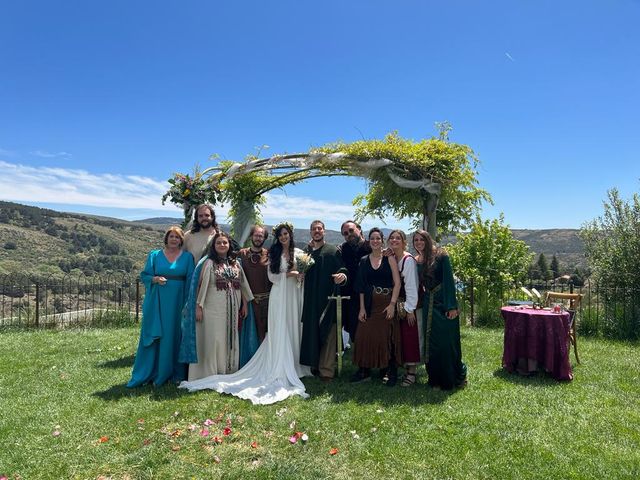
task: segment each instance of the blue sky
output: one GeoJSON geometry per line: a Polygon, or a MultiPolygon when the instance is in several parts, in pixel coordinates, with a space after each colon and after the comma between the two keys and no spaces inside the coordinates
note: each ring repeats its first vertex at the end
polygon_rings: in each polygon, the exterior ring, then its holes
{"type": "MultiPolygon", "coordinates": [[[[266,143],[270,154],[299,152],[331,141],[381,137],[394,129],[407,138],[420,139],[436,134],[434,123],[447,120],[453,125],[451,140],[471,146],[481,159],[479,183],[492,194],[496,205],[483,207],[482,217],[492,218],[504,212],[506,222],[515,228],[576,228],[600,214],[607,190],[616,186],[626,198],[639,188],[638,136],[640,125],[640,1],[406,1],[238,2],[25,1],[0,4],[0,199],[132,219],[163,215],[180,216],[178,209],[161,206],[160,198],[173,171],[190,172],[196,163],[210,167],[209,155],[240,161],[266,143]]],[[[333,229],[352,214],[351,199],[366,187],[361,179],[316,179],[271,195],[264,213],[268,223],[288,218],[301,227],[317,216],[333,229]]],[[[406,226],[407,220],[389,218],[386,224],[406,226]]]]}

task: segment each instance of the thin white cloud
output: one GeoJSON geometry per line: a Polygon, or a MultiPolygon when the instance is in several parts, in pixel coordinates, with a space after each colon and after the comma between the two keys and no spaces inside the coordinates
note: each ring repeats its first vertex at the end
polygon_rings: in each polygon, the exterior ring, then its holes
{"type": "MultiPolygon", "coordinates": [[[[162,211],[174,217],[179,212],[174,205],[169,202],[163,207],[160,199],[169,187],[167,182],[137,175],[95,174],[84,170],[55,167],[36,167],[0,161],[0,169],[3,173],[3,179],[0,185],[0,199],[10,201],[34,203],[49,203],[132,210],[141,209],[157,212],[162,211]]],[[[341,224],[345,219],[352,218],[355,208],[349,204],[341,204],[307,197],[289,196],[278,193],[268,193],[266,205],[262,207],[261,212],[266,223],[273,223],[286,219],[304,225],[317,217],[329,224],[341,224]]],[[[228,222],[228,204],[223,208],[217,205],[216,212],[223,221],[228,222]]]]}
{"type": "Polygon", "coordinates": [[[171,206],[162,206],[161,197],[168,187],[167,183],[144,177],[112,174],[94,174],[83,170],[67,169],[56,167],[35,167],[0,161],[0,168],[3,173],[3,180],[0,189],[0,199],[11,201],[37,203],[53,203],[111,208],[169,210],[175,214],[175,208],[171,206]]]}
{"type": "Polygon", "coordinates": [[[60,152],[50,152],[42,150],[38,150],[30,152],[29,151],[30,155],[31,155],[44,158],[54,158],[67,157],[67,158],[72,156],[70,153],[62,151],[60,152]]]}
{"type": "Polygon", "coordinates": [[[355,208],[351,205],[339,204],[306,197],[289,196],[282,194],[266,193],[267,204],[261,209],[262,215],[266,221],[297,220],[295,219],[304,220],[321,219],[326,222],[333,221],[337,221],[341,222],[353,216],[355,208]]]}
{"type": "Polygon", "coordinates": [[[511,55],[510,53],[506,52],[505,51],[505,55],[510,61],[515,62],[515,60],[511,55]]]}

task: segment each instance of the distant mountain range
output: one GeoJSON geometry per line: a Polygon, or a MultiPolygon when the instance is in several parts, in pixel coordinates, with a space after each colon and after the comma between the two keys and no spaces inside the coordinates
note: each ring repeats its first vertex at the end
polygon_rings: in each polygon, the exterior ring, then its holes
{"type": "MultiPolygon", "coordinates": [[[[513,237],[525,242],[536,255],[543,253],[550,262],[552,255],[556,255],[560,263],[567,265],[584,267],[586,265],[584,257],[584,245],[577,229],[512,229],[513,237]]],[[[140,223],[154,225],[162,228],[181,223],[182,218],[160,217],[136,221],[140,223]]],[[[337,245],[343,242],[343,237],[339,231],[327,230],[325,234],[327,242],[337,245]]],[[[307,229],[296,229],[294,233],[295,240],[306,242],[309,237],[307,229]]],[[[446,237],[441,240],[443,245],[455,243],[455,237],[446,237]]],[[[393,229],[382,228],[383,233],[387,236],[393,229]]],[[[229,225],[222,225],[222,229],[229,230],[229,225]]],[[[268,225],[269,231],[272,226],[268,225]]]]}
{"type": "MultiPolygon", "coordinates": [[[[120,270],[136,273],[142,268],[148,251],[161,246],[163,233],[167,226],[181,223],[182,218],[168,217],[150,218],[133,222],[107,217],[61,212],[13,203],[0,201],[0,274],[29,273],[48,275],[59,275],[65,273],[83,272],[87,273],[120,270]]],[[[543,253],[550,259],[554,253],[562,265],[584,266],[583,244],[576,229],[555,229],[551,230],[513,230],[515,238],[522,240],[537,254],[543,253]]],[[[299,245],[308,242],[309,234],[308,229],[295,229],[294,237],[299,245]]],[[[326,237],[327,243],[338,244],[343,241],[339,231],[327,230],[326,237]]],[[[451,243],[451,239],[444,239],[443,244],[451,243]]],[[[228,225],[222,225],[223,229],[228,230],[228,225]]],[[[391,229],[383,229],[387,235],[391,229]]]]}

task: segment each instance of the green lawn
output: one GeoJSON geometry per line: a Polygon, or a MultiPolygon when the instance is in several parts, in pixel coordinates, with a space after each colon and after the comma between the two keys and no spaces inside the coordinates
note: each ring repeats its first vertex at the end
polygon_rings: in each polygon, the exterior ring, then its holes
{"type": "Polygon", "coordinates": [[[422,377],[412,389],[389,388],[376,383],[349,385],[347,378],[354,370],[348,360],[342,378],[327,386],[315,379],[304,380],[311,399],[296,398],[270,406],[261,406],[212,392],[186,393],[171,386],[128,390],[122,385],[128,380],[138,333],[137,328],[72,331],[7,331],[0,333],[0,477],[17,478],[279,478],[515,478],[640,478],[640,346],[580,338],[582,365],[574,366],[574,382],[560,383],[544,375],[524,379],[501,370],[502,331],[463,328],[463,352],[470,371],[468,388],[452,393],[430,390],[422,377]],[[291,444],[288,438],[296,431],[307,433],[308,441],[291,444]],[[208,436],[200,435],[205,419],[214,419],[208,436]],[[232,428],[229,436],[222,433],[227,424],[232,428]]]}

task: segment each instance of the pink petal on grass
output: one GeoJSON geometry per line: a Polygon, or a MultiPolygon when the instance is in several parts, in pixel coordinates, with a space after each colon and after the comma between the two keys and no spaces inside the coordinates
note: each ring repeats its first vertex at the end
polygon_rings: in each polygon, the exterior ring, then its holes
{"type": "Polygon", "coordinates": [[[203,424],[206,426],[210,426],[214,424],[215,422],[209,418],[207,418],[204,422],[203,424]]]}
{"type": "Polygon", "coordinates": [[[52,436],[57,437],[59,437],[61,434],[60,430],[55,430],[52,432],[52,436]]]}
{"type": "Polygon", "coordinates": [[[205,437],[209,436],[210,433],[208,429],[205,428],[200,431],[200,435],[201,437],[205,437]]]}
{"type": "Polygon", "coordinates": [[[255,448],[254,449],[258,448],[258,443],[255,441],[254,440],[251,444],[251,448],[255,448]]]}
{"type": "Polygon", "coordinates": [[[293,444],[297,443],[298,439],[297,434],[296,436],[295,434],[290,437],[289,436],[289,441],[292,445],[293,444]]]}

